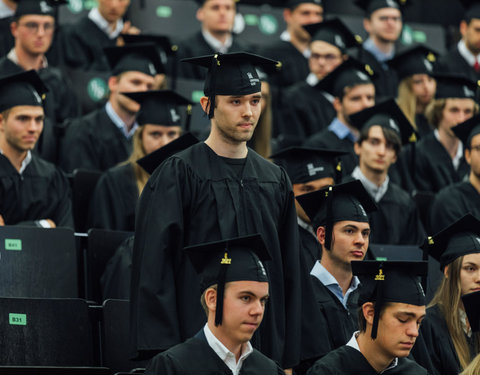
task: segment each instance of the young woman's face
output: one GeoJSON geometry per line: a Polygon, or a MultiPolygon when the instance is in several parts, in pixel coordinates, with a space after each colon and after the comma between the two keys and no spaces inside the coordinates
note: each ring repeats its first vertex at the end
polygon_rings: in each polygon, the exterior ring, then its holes
{"type": "Polygon", "coordinates": [[[464,256],[461,268],[460,275],[461,292],[462,296],[469,293],[480,291],[480,253],[476,253],[470,254],[464,256]]]}

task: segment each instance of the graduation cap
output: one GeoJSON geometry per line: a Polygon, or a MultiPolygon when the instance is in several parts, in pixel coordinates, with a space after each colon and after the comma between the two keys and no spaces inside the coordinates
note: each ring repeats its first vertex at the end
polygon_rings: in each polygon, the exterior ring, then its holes
{"type": "Polygon", "coordinates": [[[139,43],[135,44],[131,44],[120,47],[108,47],[104,48],[104,52],[108,61],[111,70],[111,74],[115,76],[127,71],[138,71],[148,75],[153,76],[165,72],[163,64],[161,62],[154,43],[139,43]]]}
{"type": "MultiPolygon", "coordinates": [[[[201,7],[209,0],[193,0],[199,5],[197,6],[201,7]]],[[[234,3],[240,2],[240,0],[234,0],[234,3]]]]}
{"type": "Polygon", "coordinates": [[[476,253],[480,253],[480,221],[471,214],[467,214],[449,226],[433,236],[429,236],[424,242],[421,248],[440,263],[441,269],[452,262],[459,257],[469,254],[476,253]]]}
{"type": "Polygon", "coordinates": [[[301,4],[306,3],[314,4],[323,7],[324,5],[322,0],[286,0],[285,3],[284,7],[287,8],[293,9],[294,8],[301,4]]]}
{"type": "Polygon", "coordinates": [[[45,95],[48,90],[38,75],[33,69],[28,71],[0,78],[0,112],[2,112],[13,107],[22,105],[33,106],[42,106],[45,95]]]}
{"type": "Polygon", "coordinates": [[[356,0],[354,1],[357,6],[365,11],[366,15],[371,15],[375,11],[382,8],[394,8],[403,11],[404,8],[412,3],[408,0],[356,0]]]}
{"type": "Polygon", "coordinates": [[[475,100],[476,98],[478,86],[477,82],[476,82],[461,74],[447,73],[437,73],[432,75],[436,79],[437,85],[435,97],[436,99],[447,98],[469,98],[475,100]]]}
{"type": "Polygon", "coordinates": [[[399,136],[402,146],[411,142],[416,142],[417,138],[416,132],[410,122],[406,117],[394,99],[390,99],[377,105],[373,106],[351,115],[350,118],[352,125],[361,130],[368,129],[373,126],[377,125],[383,128],[394,130],[399,136]]]}
{"type": "Polygon", "coordinates": [[[258,55],[242,52],[235,53],[218,54],[182,59],[181,62],[186,62],[201,66],[208,68],[207,77],[204,86],[204,94],[209,97],[209,118],[213,117],[215,105],[215,95],[247,95],[259,92],[261,91],[261,83],[255,67],[260,67],[264,72],[269,73],[279,69],[282,66],[280,62],[262,57],[258,55]]]}
{"type": "Polygon", "coordinates": [[[136,163],[142,167],[147,173],[151,175],[160,164],[165,160],[172,155],[184,150],[195,144],[199,142],[199,141],[195,136],[190,133],[184,133],[184,134],[170,142],[164,146],[137,160],[136,163]]]}
{"type": "Polygon", "coordinates": [[[480,18],[480,1],[478,0],[460,0],[460,1],[465,9],[464,19],[480,18]]]}
{"type": "Polygon", "coordinates": [[[365,189],[359,179],[349,182],[327,187],[317,191],[295,197],[313,224],[316,229],[319,226],[325,226],[325,247],[330,250],[333,227],[334,223],[341,221],[370,222],[367,213],[377,210],[377,206],[369,194],[365,189]]]}
{"type": "Polygon", "coordinates": [[[318,23],[310,24],[302,27],[311,35],[311,42],[318,40],[326,42],[335,46],[345,53],[346,49],[358,46],[360,46],[362,41],[360,36],[355,36],[338,17],[318,23]]]}
{"type": "Polygon", "coordinates": [[[147,124],[167,126],[179,126],[181,117],[177,112],[178,110],[178,106],[186,106],[194,104],[191,101],[171,90],[153,90],[149,91],[128,93],[121,93],[139,103],[141,107],[136,119],[139,125],[143,125],[147,124]]]}
{"type": "Polygon", "coordinates": [[[17,7],[14,17],[17,19],[25,15],[40,15],[55,16],[55,7],[69,3],[65,0],[19,0],[17,7]]]}
{"type": "Polygon", "coordinates": [[[212,285],[217,284],[217,302],[215,318],[215,326],[222,325],[223,304],[225,283],[239,281],[249,281],[268,282],[268,277],[264,266],[262,262],[272,259],[260,234],[245,236],[224,240],[201,244],[184,248],[188,255],[196,271],[200,277],[200,284],[202,292],[212,285]]]}
{"type": "Polygon", "coordinates": [[[358,302],[360,306],[367,302],[375,302],[375,309],[371,335],[372,339],[376,339],[380,312],[383,305],[387,303],[402,303],[419,306],[425,305],[425,294],[419,278],[427,275],[428,269],[428,262],[423,261],[351,261],[352,273],[357,276],[360,280],[359,298],[358,302]]]}
{"type": "Polygon", "coordinates": [[[140,33],[142,34],[123,34],[122,32],[121,36],[124,41],[127,45],[131,44],[146,43],[151,43],[155,44],[156,48],[168,55],[172,55],[176,53],[178,49],[178,46],[172,43],[169,37],[162,35],[146,34],[140,33]]]}
{"type": "Polygon", "coordinates": [[[370,66],[362,63],[350,56],[349,58],[326,76],[315,86],[319,89],[325,91],[335,97],[339,97],[343,96],[344,88],[347,87],[353,87],[362,84],[371,84],[375,74],[370,66]]]}
{"type": "Polygon", "coordinates": [[[341,164],[337,157],[349,154],[348,152],[336,150],[301,147],[292,146],[279,151],[269,157],[278,164],[282,166],[286,171],[290,179],[293,184],[304,183],[323,178],[330,177],[337,181],[341,181],[341,164]]]}
{"type": "Polygon", "coordinates": [[[480,134],[480,113],[463,122],[451,128],[454,133],[462,142],[465,148],[470,149],[471,147],[471,142],[474,136],[480,134]]]}
{"type": "Polygon", "coordinates": [[[439,53],[423,45],[418,45],[396,54],[394,58],[388,61],[387,64],[396,71],[400,81],[407,77],[417,74],[426,74],[432,76],[433,72],[433,65],[439,53]]]}
{"type": "Polygon", "coordinates": [[[469,293],[462,296],[462,300],[468,319],[470,325],[473,333],[480,332],[480,291],[476,291],[478,292],[469,293]]]}

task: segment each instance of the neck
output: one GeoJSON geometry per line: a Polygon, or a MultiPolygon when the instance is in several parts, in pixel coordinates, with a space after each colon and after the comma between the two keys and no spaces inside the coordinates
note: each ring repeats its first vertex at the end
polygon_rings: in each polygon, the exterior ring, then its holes
{"type": "Polygon", "coordinates": [[[378,187],[379,187],[384,183],[386,179],[388,174],[388,170],[379,172],[379,171],[374,170],[367,168],[360,164],[360,169],[362,173],[369,181],[373,183],[378,187]]]}
{"type": "Polygon", "coordinates": [[[391,53],[393,51],[395,43],[393,42],[386,41],[382,40],[377,37],[373,36],[371,36],[371,38],[375,45],[382,53],[387,54],[391,53]]]}
{"type": "Polygon", "coordinates": [[[303,38],[296,33],[294,31],[292,28],[288,28],[288,30],[290,37],[290,41],[293,46],[300,52],[303,54],[309,47],[310,38],[303,38]]]}
{"type": "Polygon", "coordinates": [[[320,262],[327,270],[336,280],[340,286],[342,290],[343,295],[345,295],[350,286],[352,282],[353,275],[350,267],[340,265],[334,262],[328,255],[328,250],[323,247],[322,257],[320,262]]]}
{"type": "Polygon", "coordinates": [[[21,167],[23,161],[27,155],[28,151],[19,151],[14,149],[10,147],[9,146],[3,138],[0,138],[0,148],[2,151],[4,156],[7,158],[17,171],[20,171],[21,167]]]}
{"type": "Polygon", "coordinates": [[[130,130],[135,122],[136,117],[136,113],[132,113],[126,110],[114,100],[110,100],[111,105],[115,112],[122,120],[127,128],[127,130],[130,130]]]}
{"type": "Polygon", "coordinates": [[[447,151],[453,160],[457,152],[459,145],[459,139],[449,134],[445,131],[441,129],[440,128],[438,132],[439,134],[440,142],[447,151]]]}
{"type": "Polygon", "coordinates": [[[242,353],[243,343],[234,342],[234,341],[230,339],[225,335],[221,329],[222,326],[215,326],[214,322],[209,319],[208,323],[208,327],[212,333],[228,350],[234,354],[237,363],[242,353]]]}
{"type": "Polygon", "coordinates": [[[223,137],[216,131],[213,125],[209,136],[205,142],[217,155],[228,158],[239,159],[246,158],[248,153],[248,149],[246,145],[246,141],[238,142],[228,141],[223,137]]]}
{"type": "Polygon", "coordinates": [[[20,48],[17,45],[15,48],[15,52],[18,60],[18,64],[25,70],[38,70],[42,67],[44,56],[44,54],[37,54],[33,55],[20,48]]]}
{"type": "Polygon", "coordinates": [[[478,176],[472,171],[471,170],[469,177],[469,181],[477,191],[480,195],[480,176],[478,176]]]}
{"type": "Polygon", "coordinates": [[[415,113],[417,114],[421,114],[425,113],[425,110],[428,104],[421,103],[417,102],[416,105],[415,113]]]}
{"type": "Polygon", "coordinates": [[[362,332],[358,335],[357,340],[360,350],[362,354],[368,362],[375,370],[378,373],[380,373],[387,368],[394,359],[395,358],[388,355],[382,351],[377,347],[376,340],[371,340],[371,326],[366,329],[368,330],[362,332]]]}
{"type": "Polygon", "coordinates": [[[337,112],[337,117],[350,131],[357,139],[359,137],[360,133],[358,129],[350,125],[350,124],[342,114],[341,112],[337,112]]]}
{"type": "Polygon", "coordinates": [[[223,44],[227,41],[228,37],[232,34],[228,31],[216,31],[208,30],[204,29],[205,33],[206,32],[212,36],[223,44]]]}

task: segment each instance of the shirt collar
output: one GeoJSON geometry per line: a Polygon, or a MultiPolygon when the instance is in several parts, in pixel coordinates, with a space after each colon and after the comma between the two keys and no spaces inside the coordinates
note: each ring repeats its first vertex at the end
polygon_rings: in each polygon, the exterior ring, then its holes
{"type": "Polygon", "coordinates": [[[467,317],[466,313],[463,309],[459,309],[459,317],[462,328],[466,335],[470,338],[472,335],[472,331],[471,327],[468,327],[467,329],[467,317]]]}
{"type": "Polygon", "coordinates": [[[382,185],[378,186],[372,182],[364,175],[359,166],[357,166],[352,173],[352,177],[361,181],[363,185],[372,198],[378,203],[384,196],[388,189],[389,179],[388,174],[382,185]]]}
{"type": "Polygon", "coordinates": [[[15,12],[14,10],[9,7],[1,0],[0,1],[0,19],[1,19],[14,16],[15,12]]]}
{"type": "MultiPolygon", "coordinates": [[[[20,66],[19,60],[15,50],[15,48],[12,48],[7,55],[7,58],[12,62],[15,64],[20,66]]],[[[43,69],[48,68],[48,63],[47,58],[43,55],[41,64],[40,69],[43,69]]]]}
{"type": "MultiPolygon", "coordinates": [[[[19,172],[19,174],[22,174],[31,162],[32,160],[32,154],[30,150],[28,150],[26,156],[22,162],[19,172]]],[[[3,154],[3,150],[0,149],[0,154],[4,155],[3,154]]]]}
{"type": "Polygon", "coordinates": [[[111,31],[107,20],[102,16],[97,8],[92,8],[87,17],[93,22],[106,34],[107,34],[110,39],[114,39],[118,37],[121,33],[124,27],[124,23],[122,19],[117,20],[115,28],[113,31],[111,31]]]}
{"type": "MultiPolygon", "coordinates": [[[[456,155],[453,157],[452,162],[453,165],[455,170],[458,170],[460,163],[464,153],[463,149],[463,145],[461,141],[458,144],[456,155]]],[[[434,129],[434,135],[438,142],[440,142],[440,136],[438,130],[439,129],[434,129]]]]}
{"type": "Polygon", "coordinates": [[[115,124],[126,138],[129,139],[132,137],[136,130],[138,126],[138,124],[135,120],[135,122],[130,130],[131,131],[127,131],[127,126],[114,110],[110,102],[108,101],[105,107],[106,112],[111,121],[115,124]]]}
{"type": "Polygon", "coordinates": [[[354,142],[358,139],[357,138],[345,124],[338,119],[338,117],[334,117],[336,118],[332,121],[328,127],[329,130],[336,134],[339,139],[343,139],[347,138],[354,142]]]}
{"type": "Polygon", "coordinates": [[[363,44],[363,48],[372,54],[379,62],[383,63],[393,58],[395,54],[395,49],[394,47],[390,53],[384,53],[383,51],[379,50],[371,38],[368,38],[363,44]]]}
{"type": "MultiPolygon", "coordinates": [[[[317,261],[311,271],[310,274],[314,276],[326,286],[331,285],[339,285],[337,281],[333,275],[318,261],[317,261]]],[[[357,288],[360,283],[360,281],[358,277],[354,275],[352,278],[352,281],[350,287],[353,290],[357,288]]]]}
{"type": "Polygon", "coordinates": [[[470,66],[474,66],[476,59],[477,61],[477,56],[476,56],[467,48],[465,43],[463,39],[462,39],[457,43],[458,50],[460,54],[467,62],[470,66]]]}
{"type": "Polygon", "coordinates": [[[227,37],[226,41],[223,43],[217,39],[208,31],[204,29],[201,30],[202,34],[205,40],[214,51],[222,53],[227,53],[232,44],[232,36],[229,34],[227,37]]]}
{"type": "Polygon", "coordinates": [[[318,84],[319,80],[315,74],[310,72],[306,79],[307,84],[313,87],[318,84]]]}

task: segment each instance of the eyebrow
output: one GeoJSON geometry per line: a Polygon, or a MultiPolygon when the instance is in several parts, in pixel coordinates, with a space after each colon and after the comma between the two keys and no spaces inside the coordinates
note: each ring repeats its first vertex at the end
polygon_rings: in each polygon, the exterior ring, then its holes
{"type": "Polygon", "coordinates": [[[395,315],[406,315],[411,317],[421,319],[419,318],[423,318],[427,315],[425,314],[420,315],[422,316],[416,316],[418,315],[412,312],[406,311],[397,311],[395,315]]]}
{"type": "MultiPolygon", "coordinates": [[[[242,290],[244,291],[239,291],[238,294],[247,294],[251,296],[258,297],[257,295],[256,294],[252,292],[247,290],[242,290]]],[[[269,296],[269,294],[264,295],[263,297],[259,297],[260,298],[262,299],[270,297],[269,296]]]]}

